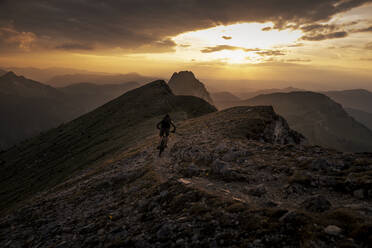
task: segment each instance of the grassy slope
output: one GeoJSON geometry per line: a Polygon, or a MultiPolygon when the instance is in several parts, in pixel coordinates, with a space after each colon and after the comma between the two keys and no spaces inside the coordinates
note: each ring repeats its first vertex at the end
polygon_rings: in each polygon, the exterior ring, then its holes
{"type": "Polygon", "coordinates": [[[278,93],[258,96],[243,102],[247,105],[273,105],[276,112],[283,116],[288,122],[292,128],[306,136],[311,143],[344,151],[372,151],[372,132],[349,116],[341,106],[322,94],[309,92],[294,92],[290,93],[278,93]]]}
{"type": "Polygon", "coordinates": [[[81,169],[98,164],[118,154],[144,138],[156,132],[155,125],[164,114],[168,113],[180,120],[198,116],[215,111],[215,108],[203,100],[192,96],[174,96],[164,81],[157,81],[131,91],[93,111],[65,125],[61,126],[23,143],[5,152],[0,155],[0,211],[4,210],[42,190],[46,189],[55,185],[70,177],[81,169]]]}

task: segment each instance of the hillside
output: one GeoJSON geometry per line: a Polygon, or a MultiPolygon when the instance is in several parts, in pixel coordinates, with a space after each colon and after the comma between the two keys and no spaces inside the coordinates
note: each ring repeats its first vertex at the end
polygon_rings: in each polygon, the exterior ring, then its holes
{"type": "Polygon", "coordinates": [[[372,151],[372,131],[363,126],[348,115],[341,105],[333,101],[328,97],[319,93],[307,92],[292,92],[290,93],[277,93],[265,95],[261,95],[243,102],[246,105],[272,105],[276,111],[286,119],[291,127],[304,135],[308,138],[310,143],[345,151],[372,151]]]}
{"type": "Polygon", "coordinates": [[[0,154],[0,206],[1,210],[29,197],[42,190],[50,188],[72,176],[76,172],[86,167],[101,164],[108,159],[112,159],[118,154],[130,148],[134,149],[137,142],[142,141],[148,136],[156,133],[155,124],[168,112],[177,121],[216,111],[214,107],[202,100],[191,96],[175,96],[164,81],[156,81],[142,87],[132,90],[95,110],[67,124],[58,127],[20,144],[0,154]]]}
{"type": "Polygon", "coordinates": [[[205,100],[211,104],[213,105],[214,104],[212,99],[209,93],[205,87],[204,84],[199,81],[191,71],[181,71],[179,72],[175,72],[170,79],[168,83],[169,86],[175,95],[189,95],[198,97],[205,100]]]}
{"type": "Polygon", "coordinates": [[[224,109],[229,108],[234,106],[238,106],[241,99],[233,94],[229,92],[217,92],[211,94],[211,97],[215,105],[218,109],[224,109]]]}
{"type": "Polygon", "coordinates": [[[12,71],[0,77],[0,115],[3,117],[0,123],[0,150],[5,149],[25,139],[38,134],[42,131],[55,127],[64,122],[72,119],[78,116],[81,111],[78,106],[74,106],[66,97],[63,93],[49,86],[15,75],[12,71]]]}
{"type": "Polygon", "coordinates": [[[90,83],[80,83],[74,84],[64,87],[58,89],[62,92],[69,96],[74,105],[79,107],[83,109],[84,113],[86,113],[114,99],[128,91],[136,88],[140,86],[140,84],[133,82],[127,82],[129,83],[115,84],[109,84],[101,85],[90,83]]]}
{"type": "Polygon", "coordinates": [[[128,82],[136,82],[142,85],[151,81],[155,80],[154,78],[150,77],[143,76],[136,73],[120,74],[95,74],[79,73],[74,74],[59,75],[51,78],[47,83],[53,86],[58,87],[62,87],[74,84],[85,82],[89,82],[97,84],[120,84],[128,82]]]}
{"type": "MultiPolygon", "coordinates": [[[[302,146],[303,140],[301,135],[289,129],[284,119],[274,113],[272,107],[238,107],[179,122],[177,134],[172,136],[164,157],[159,159],[154,148],[158,142],[156,135],[141,140],[129,150],[123,151],[120,156],[83,172],[78,176],[71,175],[66,181],[37,195],[21,207],[0,219],[0,246],[61,247],[277,247],[367,247],[371,242],[372,219],[370,215],[372,162],[369,154],[345,154],[317,147],[302,146]]],[[[87,116],[79,121],[91,123],[97,116],[87,116]]],[[[107,119],[109,124],[119,116],[113,112],[107,119]]],[[[115,103],[120,105],[121,98],[103,106],[102,110],[115,103]]],[[[101,121],[96,121],[96,127],[102,127],[101,121]]],[[[97,151],[101,152],[105,146],[101,145],[97,151]]]]}
{"type": "Polygon", "coordinates": [[[349,108],[345,108],[345,109],[350,116],[351,116],[357,121],[364,125],[371,130],[372,130],[372,113],[366,112],[360,110],[349,108]]]}
{"type": "Polygon", "coordinates": [[[344,108],[350,108],[364,111],[365,112],[372,113],[372,92],[362,89],[355,89],[355,90],[333,91],[323,92],[323,95],[324,94],[330,97],[330,98],[344,106],[344,108]]]}
{"type": "Polygon", "coordinates": [[[0,69],[0,76],[2,76],[6,74],[8,72],[2,69],[0,69]]]}
{"type": "MultiPolygon", "coordinates": [[[[267,94],[280,93],[286,93],[302,91],[306,91],[306,90],[298,88],[293,87],[289,86],[291,87],[279,88],[272,88],[259,90],[255,91],[245,92],[238,92],[237,95],[242,99],[249,99],[255,97],[259,95],[267,94]]],[[[258,82],[257,82],[258,84],[260,83],[258,82]]]]}

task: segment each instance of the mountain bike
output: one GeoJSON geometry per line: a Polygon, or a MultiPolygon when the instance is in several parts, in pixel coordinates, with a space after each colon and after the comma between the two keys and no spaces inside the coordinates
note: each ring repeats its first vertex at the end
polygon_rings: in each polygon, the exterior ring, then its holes
{"type": "Polygon", "coordinates": [[[164,151],[167,146],[168,137],[164,134],[162,137],[160,144],[158,147],[159,149],[159,156],[160,158],[163,151],[164,151]]]}

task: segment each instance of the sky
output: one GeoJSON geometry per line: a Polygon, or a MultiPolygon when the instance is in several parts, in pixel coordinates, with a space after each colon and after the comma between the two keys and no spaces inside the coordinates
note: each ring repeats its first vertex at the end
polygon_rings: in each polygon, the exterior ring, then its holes
{"type": "Polygon", "coordinates": [[[38,68],[63,67],[113,73],[137,72],[144,75],[169,78],[173,71],[191,70],[200,78],[217,87],[253,88],[290,86],[312,89],[331,89],[364,88],[372,89],[372,0],[203,0],[59,0],[0,0],[0,67],[34,67],[38,68]]]}

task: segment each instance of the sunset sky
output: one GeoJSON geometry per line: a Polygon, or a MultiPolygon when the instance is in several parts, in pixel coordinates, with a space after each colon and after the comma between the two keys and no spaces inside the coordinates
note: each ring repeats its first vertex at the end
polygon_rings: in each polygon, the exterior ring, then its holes
{"type": "MultiPolygon", "coordinates": [[[[173,71],[184,70],[192,70],[198,77],[207,80],[231,80],[226,82],[246,80],[273,80],[290,82],[293,87],[321,88],[326,86],[330,88],[346,88],[363,87],[372,89],[372,0],[206,0],[74,0],[0,0],[0,67],[64,67],[114,73],[137,72],[141,74],[168,78],[173,71]]],[[[248,87],[260,88],[259,84],[248,87]]]]}

